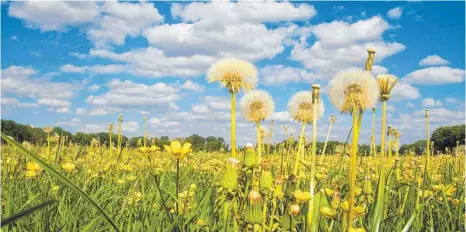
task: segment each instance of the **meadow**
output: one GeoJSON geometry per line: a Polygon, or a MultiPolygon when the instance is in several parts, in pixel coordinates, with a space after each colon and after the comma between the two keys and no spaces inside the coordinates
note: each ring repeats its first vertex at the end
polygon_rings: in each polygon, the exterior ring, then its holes
{"type": "Polygon", "coordinates": [[[272,97],[262,90],[254,90],[257,71],[251,63],[236,59],[226,59],[213,64],[207,75],[209,82],[219,82],[231,95],[231,151],[208,152],[192,150],[192,144],[185,140],[174,140],[161,148],[145,137],[135,148],[122,145],[120,129],[115,135],[113,125],[109,126],[109,142],[94,139],[88,144],[74,143],[67,138],[53,133],[50,127],[46,127],[47,142],[42,144],[19,143],[2,132],[2,231],[271,231],[461,231],[465,229],[464,150],[459,149],[459,143],[448,152],[435,154],[429,136],[429,115],[426,109],[427,143],[423,155],[417,155],[413,152],[399,153],[399,138],[401,134],[396,128],[386,125],[386,103],[390,98],[390,91],[396,87],[397,79],[391,75],[379,75],[376,80],[370,73],[375,51],[369,49],[366,69],[341,71],[329,84],[329,94],[333,105],[353,120],[352,128],[343,146],[323,148],[318,156],[316,150],[316,126],[324,113],[318,85],[312,85],[312,91],[301,91],[292,97],[288,105],[289,113],[302,129],[297,141],[289,134],[284,142],[270,149],[260,124],[274,111],[272,97]],[[371,138],[370,155],[363,156],[357,146],[363,112],[372,108],[379,100],[382,104],[382,128],[380,148],[376,146],[375,135],[371,138]],[[235,146],[236,94],[240,91],[248,92],[240,101],[242,115],[257,127],[257,142],[241,147],[235,146]],[[312,137],[304,139],[304,134],[307,124],[312,126],[312,137]],[[112,136],[117,137],[117,144],[113,143],[112,136]]]}

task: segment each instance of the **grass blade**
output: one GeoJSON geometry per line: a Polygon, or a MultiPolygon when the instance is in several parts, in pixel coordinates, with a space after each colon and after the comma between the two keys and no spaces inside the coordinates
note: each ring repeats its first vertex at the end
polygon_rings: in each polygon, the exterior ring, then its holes
{"type": "Polygon", "coordinates": [[[77,186],[70,180],[65,176],[60,173],[51,166],[41,159],[34,153],[26,149],[21,145],[15,141],[11,139],[6,135],[2,131],[1,138],[7,142],[15,147],[19,151],[29,159],[30,159],[39,165],[48,173],[60,180],[61,182],[69,187],[81,196],[92,205],[96,208],[98,212],[104,216],[108,222],[112,225],[115,230],[120,231],[116,225],[102,208],[87,194],[77,186]]]}
{"type": "Polygon", "coordinates": [[[44,202],[14,214],[7,218],[1,220],[1,227],[3,227],[19,219],[32,213],[37,210],[39,210],[43,208],[56,202],[55,200],[49,200],[45,202],[44,202]]]}

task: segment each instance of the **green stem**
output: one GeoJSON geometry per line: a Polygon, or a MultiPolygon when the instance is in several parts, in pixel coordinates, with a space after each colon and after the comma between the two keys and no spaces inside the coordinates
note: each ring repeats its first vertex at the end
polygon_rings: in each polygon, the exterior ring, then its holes
{"type": "Polygon", "coordinates": [[[237,158],[236,149],[236,93],[232,93],[231,96],[231,146],[232,156],[233,158],[237,158]]]}
{"type": "Polygon", "coordinates": [[[353,108],[353,114],[352,112],[353,120],[353,134],[351,154],[350,158],[349,187],[349,203],[348,220],[347,225],[350,230],[352,227],[354,217],[355,199],[356,177],[357,154],[358,146],[359,131],[359,127],[361,120],[362,112],[359,112],[359,118],[358,116],[358,112],[356,108],[353,108]]]}
{"type": "MultiPolygon", "coordinates": [[[[179,186],[179,159],[176,159],[176,195],[175,195],[178,200],[179,186]]],[[[177,215],[179,215],[179,211],[178,202],[176,204],[176,209],[177,215]]]]}
{"type": "Polygon", "coordinates": [[[257,122],[256,125],[257,142],[258,149],[257,147],[258,155],[258,162],[260,166],[262,159],[262,147],[260,131],[260,122],[257,122]]]}
{"type": "MultiPolygon", "coordinates": [[[[316,158],[316,137],[317,131],[316,133],[317,121],[317,102],[316,100],[313,104],[313,112],[312,133],[312,146],[311,157],[311,161],[310,192],[311,198],[309,201],[307,217],[307,225],[308,231],[311,227],[314,208],[314,204],[315,180],[316,158]]],[[[329,131],[330,133],[330,130],[331,126],[330,126],[329,131]]],[[[328,136],[327,134],[327,138],[328,140],[328,136]]]]}
{"type": "Polygon", "coordinates": [[[298,152],[296,154],[295,164],[294,166],[293,173],[296,177],[297,174],[299,161],[300,161],[300,155],[302,147],[302,143],[303,143],[305,127],[306,123],[304,122],[303,122],[301,130],[300,135],[298,146],[298,152]]]}
{"type": "Polygon", "coordinates": [[[321,156],[320,163],[324,162],[323,161],[323,158],[325,154],[326,149],[329,137],[333,123],[333,120],[330,124],[326,138],[326,139],[323,149],[321,156]]]}

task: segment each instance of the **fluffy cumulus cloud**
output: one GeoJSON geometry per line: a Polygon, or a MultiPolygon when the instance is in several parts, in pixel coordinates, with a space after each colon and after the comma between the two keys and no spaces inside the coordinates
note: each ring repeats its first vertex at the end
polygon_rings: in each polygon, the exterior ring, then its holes
{"type": "Polygon", "coordinates": [[[14,105],[18,107],[35,108],[41,105],[55,107],[57,108],[51,109],[57,113],[69,113],[71,104],[70,99],[77,96],[77,91],[83,88],[80,83],[61,82],[56,82],[50,81],[47,75],[40,76],[39,72],[35,69],[30,67],[16,66],[13,65],[1,71],[2,81],[1,80],[2,94],[9,94],[31,98],[38,101],[35,103],[21,103],[19,102],[15,103],[10,100],[10,105],[14,105]]]}
{"type": "Polygon", "coordinates": [[[443,65],[448,65],[450,62],[437,55],[430,55],[419,61],[419,65],[422,66],[426,66],[443,65]]]}
{"type": "Polygon", "coordinates": [[[138,122],[134,121],[130,121],[126,122],[124,121],[121,126],[122,131],[125,132],[137,132],[139,130],[139,126],[138,122]]]}
{"type": "MultiPolygon", "coordinates": [[[[313,26],[311,32],[316,36],[317,41],[310,45],[306,37],[302,37],[297,41],[293,42],[293,47],[290,58],[294,60],[302,63],[304,67],[311,69],[315,78],[320,79],[327,80],[335,75],[335,73],[343,69],[351,67],[364,65],[367,58],[367,48],[376,49],[375,62],[379,62],[386,58],[404,50],[407,47],[397,42],[387,42],[383,40],[382,35],[384,32],[395,27],[388,24],[385,20],[378,16],[373,17],[353,23],[349,23],[342,21],[334,21],[313,26]]],[[[382,72],[386,71],[381,67],[377,67],[375,71],[382,72]]]]}
{"type": "Polygon", "coordinates": [[[0,97],[0,102],[3,108],[4,107],[12,107],[17,108],[15,107],[26,108],[38,108],[40,104],[28,102],[21,102],[17,99],[13,98],[2,97],[1,99],[0,97]]]}
{"type": "Polygon", "coordinates": [[[190,90],[196,92],[204,92],[205,90],[205,86],[199,84],[189,80],[187,80],[182,86],[183,89],[190,90]]]}
{"type": "Polygon", "coordinates": [[[391,9],[387,12],[387,16],[392,19],[399,19],[401,17],[403,9],[400,7],[396,7],[391,9]]]}
{"type": "Polygon", "coordinates": [[[312,74],[304,69],[286,66],[284,65],[268,65],[260,68],[260,75],[264,84],[267,85],[280,85],[299,82],[304,81],[311,81],[313,77],[312,74]]]}
{"type": "Polygon", "coordinates": [[[396,84],[391,93],[392,99],[397,100],[401,100],[406,99],[411,100],[420,98],[421,96],[420,90],[417,88],[412,86],[412,85],[401,82],[400,82],[396,84]]]}
{"type": "Polygon", "coordinates": [[[110,45],[122,45],[127,37],[135,37],[140,35],[144,29],[145,29],[162,22],[164,18],[158,11],[154,4],[145,2],[137,3],[111,1],[103,2],[80,2],[52,1],[44,3],[32,1],[27,2],[14,2],[10,3],[8,14],[13,17],[19,18],[25,21],[29,27],[38,28],[43,31],[62,31],[72,26],[81,26],[86,28],[87,37],[98,47],[107,47],[110,45]]]}
{"type": "Polygon", "coordinates": [[[26,1],[22,2],[11,2],[8,11],[8,15],[25,20],[29,27],[38,28],[43,31],[63,30],[70,26],[90,23],[97,18],[100,13],[99,7],[97,2],[82,2],[60,1],[49,1],[45,2],[33,1],[26,1]]]}
{"type": "Polygon", "coordinates": [[[403,79],[404,82],[422,85],[436,85],[449,84],[462,83],[464,80],[465,71],[461,69],[452,68],[447,66],[442,66],[438,67],[430,67],[422,69],[417,70],[407,74],[403,79]]]}
{"type": "Polygon", "coordinates": [[[148,106],[152,106],[156,105],[161,106],[168,106],[180,99],[179,89],[168,84],[161,82],[151,85],[138,84],[128,80],[124,81],[118,79],[114,79],[107,83],[108,91],[100,95],[91,95],[87,98],[86,102],[94,106],[119,107],[148,106]]]}
{"type": "Polygon", "coordinates": [[[422,100],[421,105],[424,107],[428,108],[439,107],[443,106],[442,102],[438,100],[436,100],[432,98],[426,98],[422,100]]]}

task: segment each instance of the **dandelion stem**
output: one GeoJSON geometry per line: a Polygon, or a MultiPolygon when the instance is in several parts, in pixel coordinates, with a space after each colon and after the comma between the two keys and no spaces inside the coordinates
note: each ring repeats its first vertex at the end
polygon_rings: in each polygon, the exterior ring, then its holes
{"type": "Polygon", "coordinates": [[[236,149],[236,93],[231,93],[231,148],[232,156],[233,158],[237,158],[236,149]]]}
{"type": "Polygon", "coordinates": [[[324,162],[323,161],[323,160],[325,153],[329,137],[333,123],[333,121],[331,121],[329,127],[328,132],[326,137],[326,141],[325,141],[321,156],[320,163],[324,162]]]}
{"type": "Polygon", "coordinates": [[[261,163],[262,155],[261,151],[262,152],[261,136],[260,133],[261,135],[260,128],[260,122],[257,122],[256,125],[257,142],[258,159],[259,166],[261,163]]]}
{"type": "MultiPolygon", "coordinates": [[[[178,199],[179,187],[179,161],[180,163],[179,159],[176,159],[176,195],[175,195],[178,199]]],[[[176,204],[176,209],[177,215],[179,215],[179,211],[178,202],[176,204]]]]}
{"type": "Polygon", "coordinates": [[[352,111],[353,121],[353,134],[351,152],[350,161],[349,186],[350,190],[349,191],[349,203],[348,220],[347,225],[350,230],[352,227],[354,216],[355,199],[356,177],[357,154],[358,147],[359,129],[361,120],[362,112],[358,114],[357,110],[354,106],[352,111]]]}
{"type": "Polygon", "coordinates": [[[314,202],[315,196],[314,198],[315,186],[315,180],[316,158],[316,142],[317,112],[317,107],[318,101],[316,100],[312,100],[314,101],[313,106],[313,111],[312,132],[312,143],[311,160],[311,164],[310,185],[310,192],[311,198],[309,201],[307,217],[307,226],[308,230],[311,228],[313,215],[314,207],[314,202]]]}
{"type": "Polygon", "coordinates": [[[296,177],[297,174],[300,157],[302,146],[303,141],[304,137],[305,125],[307,124],[304,122],[303,121],[302,126],[299,140],[298,147],[298,151],[296,155],[295,163],[293,171],[293,173],[296,177]]]}

